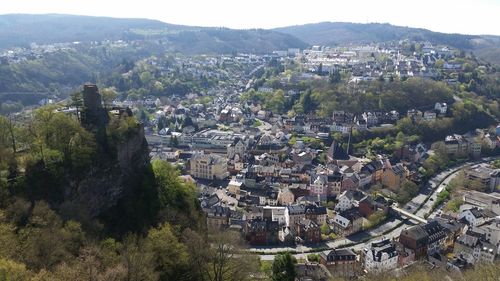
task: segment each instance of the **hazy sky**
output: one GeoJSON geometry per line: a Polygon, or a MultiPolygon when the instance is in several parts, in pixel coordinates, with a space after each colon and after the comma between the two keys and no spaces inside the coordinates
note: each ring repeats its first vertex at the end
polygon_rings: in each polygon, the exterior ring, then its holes
{"type": "Polygon", "coordinates": [[[233,28],[267,28],[325,21],[344,21],[364,23],[373,22],[379,22],[412,27],[420,27],[442,32],[452,32],[470,34],[491,34],[500,35],[500,0],[418,0],[414,1],[398,0],[305,0],[180,0],[176,1],[154,0],[124,0],[120,1],[112,0],[0,0],[0,14],[13,13],[62,13],[88,15],[120,17],[137,17],[155,19],[170,23],[205,26],[223,26],[233,28]]]}

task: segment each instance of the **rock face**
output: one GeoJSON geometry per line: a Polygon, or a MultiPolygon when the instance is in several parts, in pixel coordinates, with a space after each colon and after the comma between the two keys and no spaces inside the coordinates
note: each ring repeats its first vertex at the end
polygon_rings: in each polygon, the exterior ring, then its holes
{"type": "Polygon", "coordinates": [[[97,161],[81,180],[68,179],[69,183],[65,189],[64,196],[66,202],[84,209],[90,216],[95,217],[112,207],[126,194],[133,189],[141,185],[144,170],[150,165],[148,146],[142,124],[138,124],[136,128],[131,128],[124,138],[112,145],[108,144],[106,133],[106,127],[110,119],[107,111],[102,107],[100,93],[95,85],[85,85],[83,94],[85,107],[82,116],[82,125],[88,130],[94,133],[98,147],[97,161]]]}

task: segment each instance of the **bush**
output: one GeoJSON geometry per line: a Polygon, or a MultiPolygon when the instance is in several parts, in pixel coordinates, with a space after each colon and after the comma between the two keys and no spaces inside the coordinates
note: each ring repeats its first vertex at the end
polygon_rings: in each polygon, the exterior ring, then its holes
{"type": "Polygon", "coordinates": [[[307,260],[310,262],[319,262],[320,260],[320,255],[318,254],[308,254],[307,256],[307,260]]]}

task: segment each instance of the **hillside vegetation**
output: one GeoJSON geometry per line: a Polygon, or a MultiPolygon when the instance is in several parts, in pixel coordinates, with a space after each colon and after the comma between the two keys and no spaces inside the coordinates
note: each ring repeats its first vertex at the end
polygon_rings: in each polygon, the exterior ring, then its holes
{"type": "Polygon", "coordinates": [[[123,19],[103,17],[95,17],[51,14],[47,15],[0,15],[0,49],[15,47],[28,47],[31,43],[44,44],[72,42],[85,42],[109,40],[153,40],[160,41],[164,48],[169,50],[191,54],[246,52],[259,53],[266,53],[277,49],[298,48],[303,48],[307,46],[304,42],[290,35],[268,30],[238,30],[223,28],[207,28],[176,25],[164,23],[159,21],[144,19],[123,19]]]}

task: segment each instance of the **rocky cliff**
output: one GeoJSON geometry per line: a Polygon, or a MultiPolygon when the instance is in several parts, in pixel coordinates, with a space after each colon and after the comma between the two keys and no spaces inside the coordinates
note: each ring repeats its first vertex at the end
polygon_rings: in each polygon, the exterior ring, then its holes
{"type": "Polygon", "coordinates": [[[95,162],[85,175],[79,179],[68,179],[68,183],[64,189],[64,198],[65,204],[69,204],[82,209],[92,217],[96,217],[116,205],[121,198],[127,194],[133,193],[133,190],[139,188],[143,181],[144,171],[148,169],[150,165],[148,146],[142,124],[137,123],[132,127],[128,127],[126,133],[122,133],[119,138],[109,138],[110,130],[116,130],[109,125],[111,119],[129,118],[130,110],[121,110],[119,115],[108,116],[108,112],[102,108],[98,91],[96,85],[85,85],[84,93],[84,105],[82,123],[86,129],[94,133],[97,142],[98,152],[95,162]],[[85,100],[91,97],[92,101],[85,100]]]}

